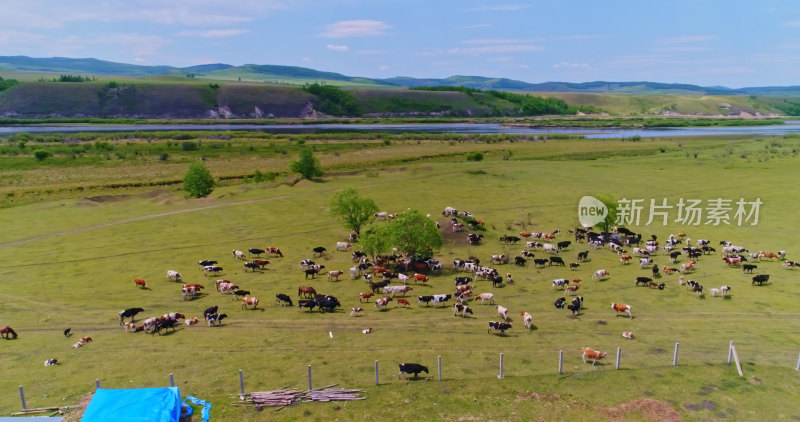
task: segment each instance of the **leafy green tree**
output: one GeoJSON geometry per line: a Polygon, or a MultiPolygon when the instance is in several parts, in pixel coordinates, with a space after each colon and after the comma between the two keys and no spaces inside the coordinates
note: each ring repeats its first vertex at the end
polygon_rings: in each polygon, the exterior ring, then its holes
{"type": "Polygon", "coordinates": [[[360,236],[361,228],[373,218],[375,213],[378,212],[378,207],[372,199],[366,198],[361,198],[356,190],[352,188],[347,189],[337,192],[332,199],[331,204],[331,213],[341,219],[345,226],[360,236]]]}
{"type": "Polygon", "coordinates": [[[364,236],[362,236],[359,242],[362,246],[367,254],[374,258],[378,255],[386,254],[390,250],[391,246],[390,240],[387,234],[387,226],[376,227],[374,227],[366,232],[364,236]]]}
{"type": "Polygon", "coordinates": [[[614,197],[609,194],[605,195],[605,196],[597,198],[599,200],[604,204],[608,211],[608,212],[604,220],[595,226],[602,227],[603,231],[609,232],[610,230],[615,224],[617,216],[618,201],[614,197]]]}
{"type": "Polygon", "coordinates": [[[314,177],[322,176],[323,172],[320,166],[319,160],[313,155],[313,151],[308,147],[301,149],[298,160],[291,162],[290,166],[291,172],[298,173],[305,179],[311,179],[314,177]]]}
{"type": "Polygon", "coordinates": [[[213,190],[214,184],[215,186],[214,180],[207,168],[201,162],[197,162],[191,164],[183,179],[184,185],[184,189],[187,193],[189,197],[196,198],[200,198],[208,196],[213,190]]]}
{"type": "Polygon", "coordinates": [[[401,213],[386,225],[384,234],[390,243],[400,251],[407,253],[410,255],[425,259],[433,256],[433,251],[441,248],[443,241],[438,229],[433,219],[427,217],[417,210],[410,210],[401,213]]]}

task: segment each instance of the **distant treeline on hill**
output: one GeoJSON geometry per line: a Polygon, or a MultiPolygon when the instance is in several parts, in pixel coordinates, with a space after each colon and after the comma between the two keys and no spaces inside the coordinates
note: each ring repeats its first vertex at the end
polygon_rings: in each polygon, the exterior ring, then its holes
{"type": "MultiPolygon", "coordinates": [[[[482,90],[460,86],[434,86],[432,87],[417,87],[409,88],[410,90],[429,91],[451,91],[460,92],[475,98],[474,94],[478,93],[490,95],[496,98],[510,102],[519,106],[520,113],[525,116],[558,115],[577,114],[578,112],[589,113],[595,113],[601,111],[592,106],[586,105],[573,106],[560,99],[549,97],[545,98],[503,91],[491,90],[482,90]]],[[[476,97],[476,101],[481,102],[476,97]]]]}

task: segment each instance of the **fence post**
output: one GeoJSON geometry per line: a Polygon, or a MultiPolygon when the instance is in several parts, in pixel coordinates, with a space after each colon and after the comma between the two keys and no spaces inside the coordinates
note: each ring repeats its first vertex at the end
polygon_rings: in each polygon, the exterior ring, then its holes
{"type": "Polygon", "coordinates": [[[730,341],[729,346],[729,348],[727,360],[727,364],[730,365],[732,360],[732,355],[734,346],[734,342],[732,341],[730,341]]]}
{"type": "Polygon", "coordinates": [[[673,362],[673,366],[677,366],[678,354],[679,347],[679,343],[676,342],[674,348],[673,362]]]}
{"type": "Polygon", "coordinates": [[[740,377],[743,377],[743,372],[741,366],[740,361],[738,357],[738,353],[736,352],[735,348],[736,347],[731,344],[731,352],[735,361],[738,373],[739,373],[740,377]]]}
{"type": "Polygon", "coordinates": [[[559,350],[558,369],[558,374],[562,374],[563,372],[563,350],[559,350]]]}
{"type": "Polygon", "coordinates": [[[173,375],[171,372],[169,375],[170,383],[170,387],[174,387],[175,386],[174,384],[174,380],[173,375]]]}
{"type": "Polygon", "coordinates": [[[797,364],[796,366],[796,370],[800,370],[800,357],[799,355],[797,364]]]}
{"type": "Polygon", "coordinates": [[[27,409],[26,404],[24,393],[23,386],[20,385],[19,387],[19,391],[21,399],[22,405],[22,410],[26,410],[27,409]]]}
{"type": "Polygon", "coordinates": [[[96,379],[96,388],[100,388],[100,383],[99,379],[96,379]]]}
{"type": "Polygon", "coordinates": [[[379,367],[378,360],[375,360],[375,385],[378,386],[379,384],[379,367]]]}
{"type": "Polygon", "coordinates": [[[245,392],[244,387],[243,376],[243,372],[241,369],[237,372],[239,373],[240,387],[240,399],[243,400],[244,398],[245,392]]]}
{"type": "Polygon", "coordinates": [[[618,370],[620,367],[621,352],[621,348],[619,346],[617,349],[616,360],[615,370],[616,369],[618,370]]]}
{"type": "Polygon", "coordinates": [[[312,390],[312,378],[311,365],[308,365],[308,376],[309,390],[312,390]]]}
{"type": "Polygon", "coordinates": [[[504,372],[503,368],[504,360],[504,354],[502,353],[500,353],[500,369],[498,377],[499,379],[503,379],[504,377],[504,372]]]}
{"type": "Polygon", "coordinates": [[[442,381],[442,356],[440,355],[438,355],[438,380],[441,381],[442,381]]]}

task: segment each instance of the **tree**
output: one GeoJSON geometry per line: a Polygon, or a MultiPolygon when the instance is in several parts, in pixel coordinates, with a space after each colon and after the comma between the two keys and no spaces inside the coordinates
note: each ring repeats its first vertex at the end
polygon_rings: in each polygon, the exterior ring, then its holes
{"type": "Polygon", "coordinates": [[[375,213],[378,212],[378,208],[374,201],[368,198],[361,198],[356,190],[352,188],[347,189],[337,192],[332,199],[331,204],[331,213],[341,219],[345,226],[360,236],[360,232],[362,227],[373,218],[375,213]]]}
{"type": "Polygon", "coordinates": [[[300,152],[298,160],[291,162],[290,166],[291,172],[298,173],[305,179],[309,179],[320,176],[323,174],[319,161],[313,154],[311,148],[305,147],[300,152]]]}
{"type": "Polygon", "coordinates": [[[617,216],[618,201],[612,196],[608,194],[598,199],[605,205],[608,212],[604,220],[595,226],[602,227],[603,231],[607,232],[611,231],[609,229],[615,225],[617,216]]]}
{"type": "Polygon", "coordinates": [[[432,257],[433,251],[439,249],[443,243],[441,235],[433,219],[427,217],[417,210],[410,210],[399,214],[385,226],[385,230],[382,234],[387,237],[388,241],[400,251],[419,258],[426,259],[432,257]]]}
{"type": "Polygon", "coordinates": [[[215,184],[213,178],[207,168],[200,162],[192,163],[183,179],[184,185],[184,189],[187,193],[189,197],[200,198],[208,196],[213,190],[215,184]]]}
{"type": "Polygon", "coordinates": [[[387,234],[387,226],[376,227],[374,227],[366,232],[366,233],[359,241],[366,253],[373,257],[387,253],[391,246],[389,238],[387,234]]]}

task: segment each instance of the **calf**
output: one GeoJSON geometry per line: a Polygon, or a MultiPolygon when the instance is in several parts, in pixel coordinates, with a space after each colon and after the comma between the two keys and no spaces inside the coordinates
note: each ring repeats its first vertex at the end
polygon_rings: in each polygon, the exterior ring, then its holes
{"type": "Polygon", "coordinates": [[[376,308],[381,309],[381,308],[385,308],[388,303],[393,300],[392,297],[384,297],[382,298],[376,299],[374,303],[375,303],[376,308]]]}
{"type": "Polygon", "coordinates": [[[532,315],[525,311],[523,311],[519,314],[523,317],[523,320],[524,326],[530,330],[532,329],[532,315]]]}
{"type": "Polygon", "coordinates": [[[490,321],[489,323],[489,327],[486,333],[490,333],[493,329],[494,330],[500,331],[500,334],[505,334],[505,330],[512,328],[512,327],[511,323],[490,321]]]}
{"type": "Polygon", "coordinates": [[[566,302],[566,298],[564,297],[560,297],[554,302],[554,306],[558,309],[563,309],[565,306],[566,302]]]}
{"type": "Polygon", "coordinates": [[[588,259],[588,255],[589,251],[582,251],[577,254],[577,260],[579,261],[584,262],[588,259]]]}
{"type": "Polygon", "coordinates": [[[494,299],[493,301],[494,295],[491,293],[482,293],[480,294],[475,296],[474,301],[476,301],[480,300],[483,305],[487,300],[490,304],[494,304],[494,299]]]}
{"type": "Polygon", "coordinates": [[[362,292],[360,293],[359,294],[359,302],[362,303],[362,300],[366,299],[368,303],[369,298],[373,296],[374,294],[374,292],[362,292]]]}
{"type": "Polygon", "coordinates": [[[743,272],[748,272],[752,273],[753,269],[757,269],[757,265],[753,264],[742,264],[743,272]]]}
{"type": "Polygon", "coordinates": [[[280,304],[282,306],[293,306],[292,300],[289,296],[285,294],[279,293],[280,294],[276,294],[276,303],[280,304]]]}
{"type": "Polygon", "coordinates": [[[455,316],[460,313],[463,319],[464,318],[465,318],[467,313],[472,314],[473,314],[473,312],[470,308],[465,305],[459,304],[455,304],[453,308],[454,310],[454,316],[455,316]]]}
{"type": "Polygon", "coordinates": [[[182,279],[182,275],[178,272],[176,271],[171,270],[167,271],[167,276],[168,280],[173,281],[177,281],[182,279]]]}
{"type": "Polygon", "coordinates": [[[565,294],[575,294],[579,288],[581,286],[575,285],[571,285],[573,286],[567,286],[565,289],[565,294]]]}
{"type": "Polygon", "coordinates": [[[355,307],[351,309],[351,311],[350,316],[353,317],[353,316],[362,314],[364,311],[364,309],[360,307],[355,307]]]}
{"type": "Polygon", "coordinates": [[[619,315],[620,313],[624,313],[628,315],[629,318],[632,318],[631,310],[631,306],[626,304],[616,303],[611,303],[611,308],[615,310],[616,314],[619,315]]]}
{"type": "Polygon", "coordinates": [[[600,360],[606,357],[608,353],[594,350],[588,347],[582,347],[582,358],[584,363],[586,363],[586,359],[592,359],[592,365],[594,366],[597,360],[600,360]]]}
{"type": "Polygon", "coordinates": [[[402,363],[398,365],[400,370],[399,375],[399,379],[405,375],[409,374],[413,374],[415,379],[421,371],[429,374],[428,367],[420,364],[414,363],[402,363]]]}
{"type": "Polygon", "coordinates": [[[227,317],[227,314],[215,314],[217,313],[210,315],[207,317],[208,325],[209,327],[213,326],[214,322],[216,322],[218,326],[221,326],[222,322],[223,319],[227,317]]]}
{"type": "Polygon", "coordinates": [[[397,305],[402,305],[408,308],[410,308],[411,304],[410,303],[407,299],[401,298],[396,299],[396,301],[397,305]]]}
{"type": "Polygon", "coordinates": [[[328,281],[330,281],[334,280],[338,281],[339,277],[343,275],[344,272],[340,270],[336,270],[338,271],[329,271],[328,274],[328,281]]]}
{"type": "Polygon", "coordinates": [[[509,310],[506,308],[500,305],[498,305],[497,307],[496,305],[497,315],[501,317],[505,320],[506,322],[508,318],[508,314],[509,310]]]}
{"type": "Polygon", "coordinates": [[[134,281],[135,285],[143,289],[147,288],[147,282],[144,280],[139,278],[135,278],[134,281]]]}

